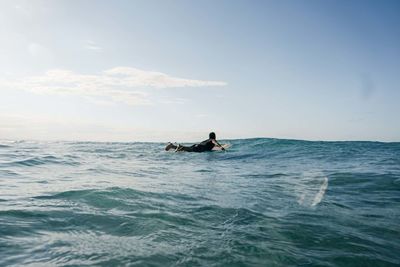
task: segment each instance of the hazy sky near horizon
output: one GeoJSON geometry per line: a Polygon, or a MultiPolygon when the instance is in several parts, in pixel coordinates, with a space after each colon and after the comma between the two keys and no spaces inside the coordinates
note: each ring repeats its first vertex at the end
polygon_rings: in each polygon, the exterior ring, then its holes
{"type": "Polygon", "coordinates": [[[206,138],[211,129],[221,138],[268,137],[318,140],[363,140],[400,141],[400,15],[400,1],[313,1],[126,1],[38,1],[0,0],[0,139],[135,141],[193,141],[206,138]]]}

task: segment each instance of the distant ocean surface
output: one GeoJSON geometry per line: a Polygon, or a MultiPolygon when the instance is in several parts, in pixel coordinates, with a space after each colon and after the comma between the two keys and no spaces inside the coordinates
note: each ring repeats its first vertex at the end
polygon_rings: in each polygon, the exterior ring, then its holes
{"type": "Polygon", "coordinates": [[[0,141],[0,266],[270,266],[400,266],[400,143],[358,142],[316,142],[262,138],[222,141],[233,145],[227,152],[179,153],[163,151],[165,143],[128,143],[0,141]]]}

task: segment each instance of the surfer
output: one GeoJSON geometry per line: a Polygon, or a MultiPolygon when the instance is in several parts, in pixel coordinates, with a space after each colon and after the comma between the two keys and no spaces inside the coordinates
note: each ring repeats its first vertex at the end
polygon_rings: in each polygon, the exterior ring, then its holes
{"type": "Polygon", "coordinates": [[[216,146],[221,148],[221,150],[225,150],[223,146],[219,144],[217,140],[216,139],[216,134],[212,131],[209,135],[209,139],[205,140],[198,144],[195,144],[191,146],[184,146],[179,144],[177,145],[171,144],[173,143],[168,143],[168,144],[165,149],[167,151],[171,149],[175,149],[175,151],[197,152],[201,152],[210,151],[216,146]]]}

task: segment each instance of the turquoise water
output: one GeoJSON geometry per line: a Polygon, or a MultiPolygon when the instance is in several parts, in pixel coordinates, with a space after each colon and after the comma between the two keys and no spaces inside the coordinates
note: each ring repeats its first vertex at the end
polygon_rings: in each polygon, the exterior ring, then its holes
{"type": "Polygon", "coordinates": [[[230,151],[203,153],[176,153],[163,151],[164,144],[158,143],[37,142],[0,142],[0,266],[188,266],[400,266],[400,143],[358,142],[313,142],[271,139],[225,140],[232,145],[230,151]]]}

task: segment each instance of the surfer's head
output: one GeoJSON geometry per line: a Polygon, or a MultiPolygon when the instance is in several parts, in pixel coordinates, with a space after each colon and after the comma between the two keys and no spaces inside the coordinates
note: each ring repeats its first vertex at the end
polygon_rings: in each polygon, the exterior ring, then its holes
{"type": "Polygon", "coordinates": [[[210,132],[212,133],[209,133],[209,139],[216,139],[216,136],[214,132],[210,132]]]}

